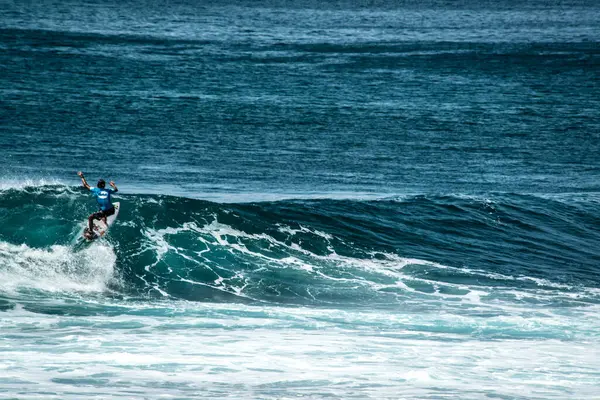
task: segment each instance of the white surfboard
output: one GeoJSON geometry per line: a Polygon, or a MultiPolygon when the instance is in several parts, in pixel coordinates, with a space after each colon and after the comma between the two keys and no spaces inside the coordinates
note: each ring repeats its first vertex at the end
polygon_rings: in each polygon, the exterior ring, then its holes
{"type": "Polygon", "coordinates": [[[93,229],[95,236],[93,240],[97,239],[104,236],[107,232],[110,227],[114,222],[119,214],[120,206],[120,202],[114,202],[113,205],[115,209],[115,213],[107,217],[107,225],[101,220],[93,220],[93,229]]]}

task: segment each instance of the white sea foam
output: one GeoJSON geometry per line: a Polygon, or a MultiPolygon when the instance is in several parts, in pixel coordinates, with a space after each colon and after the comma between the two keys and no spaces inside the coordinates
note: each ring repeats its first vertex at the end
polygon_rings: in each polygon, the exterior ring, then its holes
{"type": "Polygon", "coordinates": [[[5,242],[0,242],[0,292],[11,292],[34,289],[52,292],[100,292],[106,289],[110,281],[115,279],[114,270],[116,256],[111,246],[107,243],[98,242],[80,252],[74,252],[71,247],[57,245],[42,249],[34,248],[24,245],[15,245],[5,242]]]}
{"type": "MultiPolygon", "coordinates": [[[[479,399],[487,396],[555,399],[572,398],[593,399],[600,379],[597,351],[599,337],[585,337],[586,330],[599,328],[597,323],[570,316],[555,316],[551,319],[511,317],[485,319],[435,311],[418,314],[372,310],[366,311],[172,302],[138,304],[115,304],[122,313],[79,317],[35,314],[20,308],[4,312],[2,334],[6,335],[2,361],[3,389],[19,393],[20,398],[35,398],[40,391],[47,398],[80,398],[83,393],[100,397],[136,397],[135,393],[143,393],[142,397],[212,398],[225,396],[239,398],[263,398],[270,399],[302,396],[309,398],[345,398],[410,399],[448,396],[452,394],[465,399],[479,399]],[[27,328],[28,346],[11,346],[10,334],[21,334],[27,328]],[[550,338],[568,326],[576,333],[567,340],[550,338]],[[493,340],[479,340],[492,332],[500,332],[493,340]]],[[[110,304],[97,304],[109,310],[110,304]]]]}

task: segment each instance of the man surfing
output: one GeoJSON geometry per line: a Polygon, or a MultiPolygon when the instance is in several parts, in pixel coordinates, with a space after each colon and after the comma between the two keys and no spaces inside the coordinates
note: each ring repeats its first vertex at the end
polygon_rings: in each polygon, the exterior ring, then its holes
{"type": "Polygon", "coordinates": [[[115,209],[111,200],[111,194],[118,192],[118,189],[113,181],[109,183],[112,188],[105,188],[106,182],[101,178],[97,183],[97,187],[93,188],[88,184],[82,172],[80,170],[77,175],[81,178],[83,186],[92,192],[93,197],[95,197],[101,210],[92,214],[88,218],[88,228],[85,229],[84,233],[84,237],[89,240],[93,240],[95,236],[93,229],[93,220],[102,220],[106,225],[108,216],[115,214],[115,209]]]}

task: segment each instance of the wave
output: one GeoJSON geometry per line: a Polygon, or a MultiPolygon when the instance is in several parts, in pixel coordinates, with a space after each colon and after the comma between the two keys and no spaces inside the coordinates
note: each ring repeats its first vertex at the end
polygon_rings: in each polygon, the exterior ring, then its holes
{"type": "Polygon", "coordinates": [[[9,188],[0,191],[0,294],[6,298],[34,293],[96,293],[151,298],[183,299],[193,301],[271,303],[303,305],[369,307],[398,307],[418,311],[434,300],[457,306],[468,304],[476,311],[479,304],[497,310],[521,304],[568,306],[598,304],[600,297],[599,205],[593,196],[558,200],[518,194],[491,194],[484,196],[407,196],[374,200],[342,199],[305,199],[229,204],[164,195],[119,195],[123,210],[107,238],[81,250],[77,243],[87,215],[94,210],[93,200],[83,190],[63,185],[9,188]]]}

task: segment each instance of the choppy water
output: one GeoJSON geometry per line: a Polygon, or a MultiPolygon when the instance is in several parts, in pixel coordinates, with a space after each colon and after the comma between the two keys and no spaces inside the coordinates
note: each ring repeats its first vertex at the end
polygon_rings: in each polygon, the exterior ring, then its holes
{"type": "Polygon", "coordinates": [[[600,6],[589,2],[457,3],[244,2],[240,3],[42,2],[31,4],[7,2],[0,4],[0,398],[296,398],[520,398],[533,399],[596,398],[600,384],[600,228],[600,39],[597,27],[600,6]],[[87,215],[94,210],[93,200],[79,186],[75,171],[85,170],[91,183],[100,177],[117,181],[122,210],[108,237],[87,247],[78,241],[87,215]]]}

